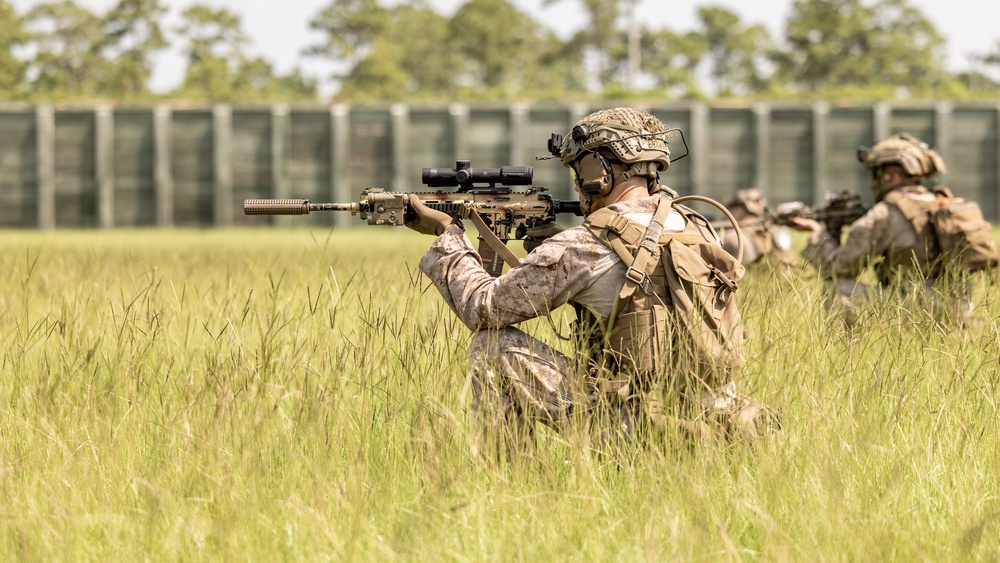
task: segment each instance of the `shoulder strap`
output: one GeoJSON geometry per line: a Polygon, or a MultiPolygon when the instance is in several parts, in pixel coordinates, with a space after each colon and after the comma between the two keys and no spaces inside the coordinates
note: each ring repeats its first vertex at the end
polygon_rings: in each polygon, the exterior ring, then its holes
{"type": "Polygon", "coordinates": [[[897,209],[913,224],[923,224],[927,222],[929,216],[937,206],[937,202],[923,202],[908,198],[903,193],[892,191],[887,194],[882,200],[891,205],[897,209]]]}
{"type": "MultiPolygon", "coordinates": [[[[647,271],[649,260],[656,251],[660,244],[660,239],[668,216],[672,206],[672,200],[669,196],[663,195],[659,198],[657,208],[648,226],[632,260],[624,262],[628,269],[626,273],[626,280],[617,300],[627,303],[638,287],[644,290],[649,281],[647,271]]],[[[615,242],[624,247],[620,240],[615,242]]]]}
{"type": "Polygon", "coordinates": [[[652,256],[660,244],[660,240],[666,220],[672,207],[672,201],[668,194],[662,194],[659,199],[656,210],[639,244],[635,256],[631,254],[620,236],[608,236],[609,226],[602,229],[600,239],[611,247],[619,256],[627,268],[625,281],[619,294],[616,298],[606,322],[603,332],[606,337],[612,333],[616,318],[621,310],[631,301],[636,289],[642,289],[645,293],[649,282],[649,278],[646,269],[652,256]]]}
{"type": "Polygon", "coordinates": [[[664,244],[672,238],[691,239],[690,243],[705,242],[701,236],[684,233],[663,233],[664,225],[672,207],[670,195],[664,194],[659,198],[656,210],[648,227],[643,231],[640,225],[628,219],[622,214],[606,208],[597,211],[589,215],[584,223],[599,240],[613,249],[627,267],[626,280],[619,299],[627,300],[639,286],[644,288],[648,280],[646,269],[650,258],[660,244],[664,244]],[[634,256],[629,249],[628,245],[638,243],[638,248],[634,256]]]}

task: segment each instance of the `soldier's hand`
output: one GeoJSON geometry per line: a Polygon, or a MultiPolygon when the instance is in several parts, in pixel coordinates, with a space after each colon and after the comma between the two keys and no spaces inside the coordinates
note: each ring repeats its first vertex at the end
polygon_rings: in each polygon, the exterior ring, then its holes
{"type": "Polygon", "coordinates": [[[529,253],[542,244],[548,238],[561,232],[565,229],[553,221],[549,221],[540,225],[526,229],[526,235],[523,244],[525,251],[529,253]]]}
{"type": "Polygon", "coordinates": [[[437,236],[443,233],[446,227],[454,222],[454,218],[443,212],[432,209],[427,206],[414,194],[409,194],[409,198],[410,212],[406,214],[405,223],[406,226],[420,233],[437,236]]]}
{"type": "Polygon", "coordinates": [[[788,220],[788,226],[799,231],[806,231],[815,233],[823,231],[823,226],[817,221],[815,219],[799,217],[790,217],[788,220]]]}

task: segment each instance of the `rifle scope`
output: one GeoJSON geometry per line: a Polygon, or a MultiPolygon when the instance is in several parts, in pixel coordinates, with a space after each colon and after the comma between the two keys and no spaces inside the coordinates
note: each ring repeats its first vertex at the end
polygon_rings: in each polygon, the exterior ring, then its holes
{"type": "Polygon", "coordinates": [[[422,168],[422,183],[429,187],[451,187],[460,186],[464,192],[475,184],[498,184],[510,186],[523,185],[530,185],[533,177],[533,171],[531,167],[525,166],[505,166],[498,168],[472,168],[470,160],[458,160],[455,168],[422,168]]]}

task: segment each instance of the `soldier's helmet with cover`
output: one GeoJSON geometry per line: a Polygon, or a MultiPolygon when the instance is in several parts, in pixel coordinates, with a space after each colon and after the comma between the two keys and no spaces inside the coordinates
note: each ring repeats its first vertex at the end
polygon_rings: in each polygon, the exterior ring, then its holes
{"type": "Polygon", "coordinates": [[[900,133],[881,140],[871,147],[861,146],[858,150],[858,159],[867,170],[874,172],[884,166],[892,164],[898,165],[910,176],[921,178],[927,178],[939,173],[946,174],[946,167],[940,154],[920,139],[906,133],[900,133]]]}
{"type": "MultiPolygon", "coordinates": [[[[654,179],[658,178],[658,173],[667,169],[671,162],[667,139],[678,130],[667,128],[658,118],[646,111],[627,107],[616,107],[591,113],[576,123],[567,135],[554,134],[549,142],[549,151],[560,159],[565,166],[572,167],[584,156],[593,156],[608,171],[603,182],[595,183],[591,189],[585,190],[588,195],[602,195],[611,189],[610,166],[602,152],[610,153],[619,162],[631,165],[623,174],[624,179],[634,176],[644,176],[654,179]]],[[[650,191],[655,192],[660,189],[656,182],[651,182],[650,191]]]]}
{"type": "Polygon", "coordinates": [[[744,207],[749,214],[755,217],[763,217],[766,215],[768,202],[762,190],[755,187],[740,190],[733,196],[724,202],[724,206],[731,209],[741,205],[744,207]]]}

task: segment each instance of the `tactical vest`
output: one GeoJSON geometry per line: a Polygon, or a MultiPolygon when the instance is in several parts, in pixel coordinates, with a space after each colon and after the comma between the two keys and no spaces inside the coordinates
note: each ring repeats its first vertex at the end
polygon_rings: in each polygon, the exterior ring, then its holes
{"type": "Polygon", "coordinates": [[[742,321],[733,297],[745,270],[737,258],[723,250],[714,231],[704,217],[663,194],[649,226],[643,225],[605,207],[587,216],[584,226],[620,257],[627,269],[626,279],[604,326],[592,316],[578,308],[579,323],[590,338],[592,357],[601,358],[609,371],[655,375],[660,372],[690,376],[707,389],[715,389],[735,379],[742,361],[744,337],[742,321]],[[687,220],[681,233],[663,233],[663,226],[672,208],[687,220]]]}
{"type": "Polygon", "coordinates": [[[882,200],[898,209],[911,224],[917,236],[917,243],[912,249],[912,256],[907,258],[908,264],[896,263],[886,260],[884,271],[880,272],[880,277],[886,277],[892,273],[892,269],[913,266],[917,267],[924,278],[932,278],[936,276],[936,261],[940,253],[940,249],[930,217],[939,207],[936,200],[924,200],[914,197],[910,193],[892,190],[882,200]]]}

